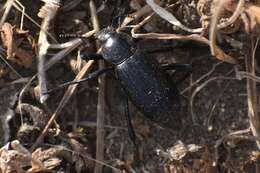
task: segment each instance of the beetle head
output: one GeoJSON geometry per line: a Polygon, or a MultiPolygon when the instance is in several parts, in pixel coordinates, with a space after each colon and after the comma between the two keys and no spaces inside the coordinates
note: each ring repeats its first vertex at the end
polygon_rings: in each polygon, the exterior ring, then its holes
{"type": "Polygon", "coordinates": [[[121,63],[125,60],[133,55],[134,51],[134,44],[131,37],[128,35],[124,33],[118,33],[114,30],[111,28],[105,28],[98,33],[96,37],[101,43],[101,53],[104,59],[111,63],[115,65],[117,65],[121,63]]]}
{"type": "Polygon", "coordinates": [[[105,42],[106,40],[112,36],[112,34],[116,32],[112,27],[108,27],[106,28],[105,28],[95,34],[95,36],[100,42],[101,40],[101,43],[105,42]]]}

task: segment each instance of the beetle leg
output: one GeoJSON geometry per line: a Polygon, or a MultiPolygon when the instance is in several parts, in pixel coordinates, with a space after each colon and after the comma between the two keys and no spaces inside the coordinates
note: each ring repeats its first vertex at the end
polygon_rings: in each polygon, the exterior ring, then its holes
{"type": "Polygon", "coordinates": [[[189,64],[179,64],[175,63],[177,64],[162,64],[161,67],[163,70],[169,70],[184,71],[190,71],[191,73],[191,65],[189,64]]]}
{"type": "Polygon", "coordinates": [[[189,76],[192,71],[191,65],[189,64],[163,64],[161,67],[162,70],[167,70],[165,71],[171,70],[175,70],[175,71],[174,75],[177,71],[178,72],[182,71],[185,72],[183,76],[179,79],[176,81],[174,82],[177,84],[181,83],[184,80],[189,76]]]}
{"type": "Polygon", "coordinates": [[[131,120],[131,116],[129,111],[129,107],[128,100],[127,96],[125,96],[125,115],[127,123],[128,132],[131,140],[136,147],[136,136],[131,120]]]}
{"type": "Polygon", "coordinates": [[[94,79],[103,74],[113,70],[113,68],[107,68],[99,70],[98,70],[87,75],[88,76],[80,80],[67,82],[60,85],[54,88],[49,90],[45,93],[43,94],[48,94],[52,92],[67,86],[69,85],[76,84],[80,84],[80,83],[94,79]]]}
{"type": "Polygon", "coordinates": [[[139,148],[136,141],[136,134],[131,121],[131,116],[129,111],[129,107],[128,100],[127,96],[125,96],[125,114],[127,122],[127,126],[129,135],[132,142],[133,142],[135,151],[134,156],[135,156],[135,160],[140,161],[140,155],[139,148]]]}
{"type": "Polygon", "coordinates": [[[99,60],[103,59],[102,55],[100,54],[95,53],[91,52],[85,52],[87,51],[80,53],[80,58],[84,60],[99,60]]]}

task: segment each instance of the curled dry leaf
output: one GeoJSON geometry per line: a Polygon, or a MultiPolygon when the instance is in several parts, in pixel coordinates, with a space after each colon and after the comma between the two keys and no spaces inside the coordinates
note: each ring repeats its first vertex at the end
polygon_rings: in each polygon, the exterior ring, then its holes
{"type": "Polygon", "coordinates": [[[37,148],[32,154],[31,169],[27,172],[36,172],[45,171],[53,169],[61,164],[61,160],[56,157],[58,152],[56,151],[59,150],[55,148],[51,148],[44,150],[41,149],[41,148],[37,148]]]}
{"type": "Polygon", "coordinates": [[[6,49],[7,59],[13,59],[15,56],[15,50],[13,34],[13,29],[14,27],[9,23],[5,23],[2,25],[1,32],[2,30],[1,34],[1,38],[4,46],[7,50],[6,49]]]}
{"type": "Polygon", "coordinates": [[[250,26],[251,30],[255,28],[256,24],[260,25],[260,7],[252,4],[246,4],[245,7],[245,11],[248,15],[250,20],[250,26]]]}
{"type": "Polygon", "coordinates": [[[251,154],[250,160],[255,161],[260,160],[260,151],[253,151],[251,154]]]}
{"type": "Polygon", "coordinates": [[[196,152],[203,147],[193,144],[186,145],[181,141],[177,141],[175,145],[168,150],[168,152],[173,160],[180,160],[184,157],[185,157],[187,153],[192,152],[196,152]]]}
{"type": "Polygon", "coordinates": [[[24,172],[23,167],[28,166],[30,163],[31,158],[30,155],[22,150],[23,151],[19,151],[19,147],[16,146],[20,145],[19,141],[14,141],[12,142],[7,144],[3,147],[0,150],[0,172],[3,173],[10,173],[15,172],[19,173],[24,172]],[[15,146],[18,150],[10,150],[9,147],[10,145],[15,146]],[[16,144],[11,144],[14,143],[16,144]]]}
{"type": "Polygon", "coordinates": [[[6,48],[7,59],[11,61],[27,68],[28,68],[31,66],[32,62],[32,58],[33,56],[31,52],[27,51],[20,47],[19,46],[21,42],[24,39],[15,39],[15,34],[24,34],[28,32],[29,31],[14,30],[14,28],[11,24],[6,22],[7,23],[4,23],[1,29],[1,39],[5,48],[6,48]]]}
{"type": "Polygon", "coordinates": [[[3,173],[14,173],[12,172],[21,173],[29,173],[44,172],[44,171],[48,172],[60,164],[61,160],[55,157],[58,152],[52,148],[50,149],[44,150],[38,149],[31,154],[29,150],[22,146],[18,140],[15,140],[10,143],[7,144],[0,149],[0,172],[3,173]],[[12,149],[9,148],[10,144],[12,148],[12,149]]]}

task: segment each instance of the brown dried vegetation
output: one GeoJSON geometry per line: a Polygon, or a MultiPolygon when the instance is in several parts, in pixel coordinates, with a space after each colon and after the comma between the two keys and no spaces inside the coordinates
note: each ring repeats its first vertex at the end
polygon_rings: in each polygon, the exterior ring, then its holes
{"type": "Polygon", "coordinates": [[[100,172],[189,173],[260,172],[260,144],[259,73],[259,46],[260,2],[251,0],[136,0],[116,0],[112,1],[94,0],[85,1],[79,0],[71,0],[34,1],[9,0],[5,2],[0,1],[0,31],[1,35],[0,54],[0,120],[1,145],[0,154],[0,173],[76,172],[100,172]],[[130,103],[130,112],[133,117],[132,123],[137,134],[139,151],[136,151],[128,136],[124,114],[123,95],[117,81],[109,75],[101,78],[98,82],[94,80],[80,85],[73,85],[49,95],[44,94],[47,90],[67,81],[82,79],[87,73],[110,65],[102,62],[97,65],[94,60],[86,61],[82,60],[76,55],[85,51],[92,52],[99,52],[99,43],[91,41],[86,42],[79,38],[59,37],[66,35],[81,36],[93,41],[93,35],[103,28],[117,24],[116,30],[127,32],[136,38],[137,47],[149,53],[152,58],[157,58],[160,63],[192,63],[192,75],[178,86],[183,98],[181,109],[173,114],[182,118],[182,127],[177,130],[163,128],[146,119],[130,103]]]}

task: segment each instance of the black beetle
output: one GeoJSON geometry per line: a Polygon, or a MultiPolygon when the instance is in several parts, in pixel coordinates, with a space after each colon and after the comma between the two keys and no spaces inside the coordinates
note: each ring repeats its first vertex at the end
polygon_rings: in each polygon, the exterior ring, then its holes
{"type": "Polygon", "coordinates": [[[180,105],[180,96],[175,84],[172,80],[169,75],[159,64],[155,59],[148,58],[146,54],[136,49],[131,37],[124,33],[118,33],[109,29],[105,29],[98,33],[97,39],[101,41],[101,54],[105,60],[113,65],[117,77],[127,95],[135,106],[148,118],[153,121],[163,125],[163,126],[173,128],[173,124],[180,124],[179,118],[173,115],[174,111],[178,110],[180,105]]]}
{"type": "MultiPolygon", "coordinates": [[[[69,82],[51,90],[48,93],[61,87],[90,80],[99,76],[100,75],[112,70],[115,72],[117,78],[127,95],[135,106],[149,119],[165,127],[172,128],[179,128],[181,124],[180,117],[174,115],[174,112],[178,111],[180,106],[180,95],[176,86],[176,83],[172,80],[170,76],[166,71],[174,69],[177,70],[183,68],[189,72],[190,70],[190,66],[186,64],[177,64],[162,66],[160,66],[156,59],[150,58],[143,52],[137,49],[131,37],[124,33],[119,33],[109,28],[107,28],[100,31],[96,36],[101,44],[101,56],[91,53],[82,54],[82,59],[103,59],[112,64],[113,68],[102,69],[89,74],[87,77],[79,81],[69,82]]],[[[131,139],[135,144],[135,134],[131,122],[129,113],[126,113],[127,115],[128,128],[131,139]]]]}

